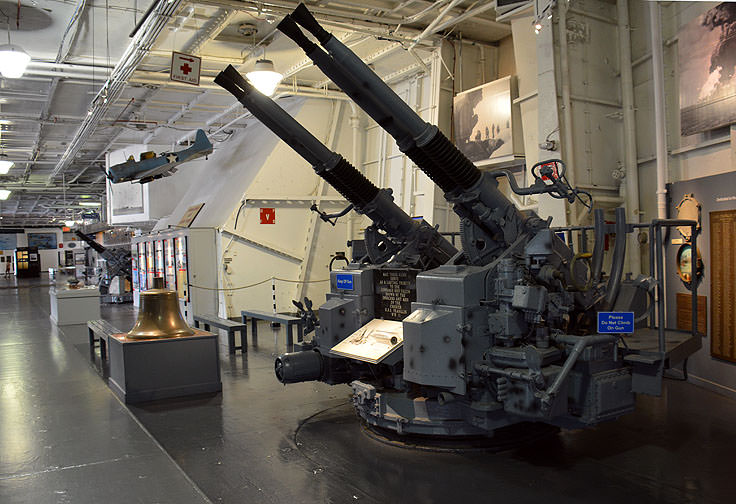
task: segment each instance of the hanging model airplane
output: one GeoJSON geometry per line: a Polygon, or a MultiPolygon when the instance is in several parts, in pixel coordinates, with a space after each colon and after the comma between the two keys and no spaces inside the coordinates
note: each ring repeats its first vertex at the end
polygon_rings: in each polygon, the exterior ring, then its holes
{"type": "Polygon", "coordinates": [[[140,156],[140,160],[136,161],[132,156],[125,162],[110,167],[107,176],[112,183],[131,182],[135,181],[144,184],[160,178],[169,176],[176,172],[179,164],[193,160],[203,156],[207,156],[213,152],[213,146],[202,129],[198,129],[195,138],[195,142],[187,149],[177,152],[163,153],[157,157],[153,151],[144,152],[140,156]]]}

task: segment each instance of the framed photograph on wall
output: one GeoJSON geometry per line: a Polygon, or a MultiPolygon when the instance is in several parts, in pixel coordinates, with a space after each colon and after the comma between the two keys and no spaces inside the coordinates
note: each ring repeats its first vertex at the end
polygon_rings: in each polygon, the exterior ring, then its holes
{"type": "Polygon", "coordinates": [[[17,246],[17,239],[16,234],[4,234],[0,233],[0,250],[14,250],[17,246]]]}
{"type": "Polygon", "coordinates": [[[454,109],[453,118],[455,143],[459,149],[464,154],[479,167],[512,160],[517,155],[524,155],[516,147],[521,144],[518,140],[520,133],[520,122],[515,116],[513,102],[513,78],[509,76],[457,94],[454,99],[454,109]]]}
{"type": "Polygon", "coordinates": [[[728,125],[736,122],[736,3],[723,3],[711,9],[684,26],[678,34],[678,71],[679,75],[681,134],[685,136],[707,131],[728,125]]]}
{"type": "Polygon", "coordinates": [[[27,233],[28,243],[28,247],[36,247],[39,249],[57,249],[58,246],[56,233],[27,233]]]}

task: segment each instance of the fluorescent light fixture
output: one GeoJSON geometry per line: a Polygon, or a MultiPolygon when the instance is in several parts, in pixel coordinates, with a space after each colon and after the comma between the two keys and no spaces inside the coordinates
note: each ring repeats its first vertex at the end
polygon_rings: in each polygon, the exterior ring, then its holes
{"type": "Polygon", "coordinates": [[[0,200],[7,200],[10,195],[12,191],[5,189],[0,189],[0,200]]]}
{"type": "Polygon", "coordinates": [[[65,226],[69,227],[73,227],[74,226],[76,222],[73,220],[68,220],[64,221],[65,226]]]}
{"type": "Polygon", "coordinates": [[[18,78],[22,77],[31,58],[20,46],[12,44],[5,44],[0,46],[0,72],[4,78],[18,78]]]}
{"type": "Polygon", "coordinates": [[[79,203],[80,206],[89,207],[100,207],[102,203],[98,202],[84,202],[84,201],[79,203]]]}
{"type": "Polygon", "coordinates": [[[7,160],[7,156],[1,155],[0,156],[0,175],[4,175],[8,173],[10,169],[14,166],[14,162],[9,160],[7,160]]]}
{"type": "Polygon", "coordinates": [[[276,72],[272,61],[267,59],[261,59],[256,62],[254,69],[246,74],[248,79],[258,91],[267,96],[272,96],[284,76],[280,73],[276,72]]]}

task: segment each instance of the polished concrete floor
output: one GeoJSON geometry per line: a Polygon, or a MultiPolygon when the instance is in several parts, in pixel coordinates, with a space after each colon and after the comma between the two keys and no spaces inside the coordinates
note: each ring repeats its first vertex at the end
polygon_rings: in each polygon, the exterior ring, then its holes
{"type": "MultiPolygon", "coordinates": [[[[686,383],[669,380],[661,398],[640,397],[636,413],[586,431],[567,431],[530,445],[499,453],[438,453],[414,451],[381,444],[364,434],[348,402],[348,387],[310,383],[282,386],[272,376],[273,356],[283,350],[283,335],[263,325],[256,345],[251,340],[247,353],[229,356],[221,346],[222,394],[124,407],[107,389],[104,379],[106,371],[97,356],[91,361],[84,332],[72,327],[59,332],[48,322],[48,287],[4,288],[0,285],[0,503],[192,502],[263,503],[386,503],[505,502],[509,503],[736,502],[736,481],[733,461],[736,456],[736,402],[686,383]]],[[[103,316],[122,329],[130,328],[136,315],[130,306],[104,307],[103,316]]]]}

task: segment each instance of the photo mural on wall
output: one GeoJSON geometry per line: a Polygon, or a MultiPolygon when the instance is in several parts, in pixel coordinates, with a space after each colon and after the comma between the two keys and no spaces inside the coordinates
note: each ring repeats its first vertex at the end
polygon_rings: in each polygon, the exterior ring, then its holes
{"type": "Polygon", "coordinates": [[[57,237],[56,233],[28,233],[27,237],[28,239],[28,247],[35,247],[39,249],[56,249],[58,245],[57,242],[57,237]]]}
{"type": "Polygon", "coordinates": [[[495,159],[514,155],[513,142],[511,81],[509,77],[500,79],[457,94],[454,99],[454,110],[453,117],[455,142],[460,151],[478,166],[493,163],[495,159]]]}
{"type": "Polygon", "coordinates": [[[16,234],[4,234],[0,233],[0,251],[9,250],[14,250],[17,246],[17,239],[16,234]]]}
{"type": "Polygon", "coordinates": [[[736,3],[722,3],[693,20],[681,29],[678,38],[678,66],[680,78],[680,102],[681,134],[685,136],[725,126],[736,122],[736,3]]]}

